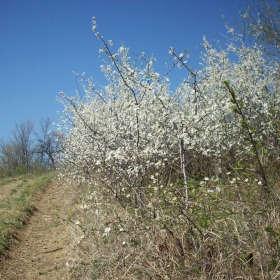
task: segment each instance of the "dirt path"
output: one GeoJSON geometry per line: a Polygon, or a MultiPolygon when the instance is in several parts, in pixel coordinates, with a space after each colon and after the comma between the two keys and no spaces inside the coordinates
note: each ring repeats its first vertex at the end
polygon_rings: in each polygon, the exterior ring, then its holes
{"type": "Polygon", "coordinates": [[[55,279],[69,279],[70,275],[65,264],[71,255],[71,238],[68,227],[67,216],[68,209],[73,203],[73,199],[74,193],[72,187],[51,183],[42,195],[42,199],[37,203],[36,208],[37,209],[27,225],[15,234],[15,244],[8,253],[8,257],[0,262],[0,279],[4,280],[55,279]]]}

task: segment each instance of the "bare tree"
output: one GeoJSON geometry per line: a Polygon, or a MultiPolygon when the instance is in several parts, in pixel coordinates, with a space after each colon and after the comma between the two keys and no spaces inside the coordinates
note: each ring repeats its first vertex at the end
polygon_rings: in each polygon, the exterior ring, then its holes
{"type": "Polygon", "coordinates": [[[33,132],[34,126],[33,121],[27,120],[16,124],[15,129],[10,132],[11,137],[7,142],[1,139],[0,144],[0,160],[2,169],[9,175],[13,175],[14,172],[26,172],[30,171],[33,158],[34,150],[33,151],[32,141],[31,137],[33,132]]]}
{"type": "Polygon", "coordinates": [[[27,120],[16,123],[15,129],[11,131],[12,138],[11,142],[15,143],[13,144],[14,148],[16,147],[18,154],[18,155],[19,161],[18,159],[19,164],[25,167],[27,172],[28,171],[30,170],[31,166],[32,157],[34,152],[32,146],[32,141],[31,136],[34,131],[34,124],[31,120],[27,120]]]}
{"type": "Polygon", "coordinates": [[[45,156],[47,156],[47,160],[51,162],[52,169],[54,170],[56,169],[55,160],[55,152],[56,154],[58,148],[58,144],[56,140],[56,137],[54,133],[50,131],[52,123],[52,121],[48,118],[44,119],[40,119],[40,126],[39,131],[35,132],[37,144],[36,147],[36,153],[40,154],[41,161],[45,163],[45,156]]]}
{"type": "Polygon", "coordinates": [[[6,174],[7,175],[11,176],[15,170],[20,164],[19,151],[18,147],[14,141],[10,141],[8,142],[1,139],[0,144],[0,163],[2,168],[2,172],[6,174]]]}
{"type": "Polygon", "coordinates": [[[59,143],[56,139],[55,133],[50,131],[52,123],[52,121],[48,118],[40,120],[39,127],[37,131],[34,130],[34,123],[30,120],[26,120],[15,124],[15,128],[10,133],[11,136],[9,140],[5,141],[0,138],[0,162],[1,172],[11,176],[16,173],[23,173],[32,171],[34,169],[43,168],[49,166],[51,166],[52,171],[56,169],[55,158],[59,145],[59,143]]]}

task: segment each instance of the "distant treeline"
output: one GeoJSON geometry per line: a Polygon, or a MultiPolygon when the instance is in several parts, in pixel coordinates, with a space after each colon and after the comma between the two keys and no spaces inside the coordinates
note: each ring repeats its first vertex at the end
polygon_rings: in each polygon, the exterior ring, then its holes
{"type": "Polygon", "coordinates": [[[59,142],[55,140],[57,138],[55,133],[51,131],[52,122],[49,118],[41,119],[37,130],[35,126],[34,122],[28,119],[15,124],[15,128],[11,130],[9,140],[0,139],[0,176],[11,176],[34,172],[48,171],[56,169],[55,155],[58,150],[59,142]]]}

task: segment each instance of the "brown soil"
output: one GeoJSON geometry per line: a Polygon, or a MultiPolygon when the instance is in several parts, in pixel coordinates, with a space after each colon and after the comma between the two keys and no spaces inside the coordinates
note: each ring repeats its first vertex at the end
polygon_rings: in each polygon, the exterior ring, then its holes
{"type": "Polygon", "coordinates": [[[0,265],[0,280],[6,280],[52,279],[70,279],[70,273],[65,264],[71,257],[72,244],[67,216],[68,210],[73,203],[74,192],[72,188],[67,185],[52,183],[46,189],[43,193],[41,199],[37,202],[34,214],[30,219],[27,225],[13,235],[13,244],[10,249],[6,258],[1,260],[0,265]]]}

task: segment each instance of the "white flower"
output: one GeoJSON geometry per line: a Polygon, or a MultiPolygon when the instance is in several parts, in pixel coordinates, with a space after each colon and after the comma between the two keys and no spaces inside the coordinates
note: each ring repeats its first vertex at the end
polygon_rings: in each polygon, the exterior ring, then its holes
{"type": "Polygon", "coordinates": [[[95,33],[96,29],[96,20],[94,16],[92,16],[92,29],[95,33]]]}
{"type": "Polygon", "coordinates": [[[108,236],[111,230],[111,229],[112,228],[109,227],[105,228],[103,235],[104,236],[108,236]]]}
{"type": "Polygon", "coordinates": [[[170,47],[169,52],[170,54],[174,54],[174,48],[172,47],[170,47]]]}
{"type": "Polygon", "coordinates": [[[217,185],[216,190],[217,192],[221,192],[221,188],[218,186],[217,185]]]}
{"type": "Polygon", "coordinates": [[[89,209],[89,206],[86,204],[84,204],[80,206],[81,209],[85,209],[85,210],[89,209]]]}
{"type": "Polygon", "coordinates": [[[260,181],[259,180],[258,185],[262,185],[262,181],[260,181]]]}
{"type": "Polygon", "coordinates": [[[182,52],[179,56],[179,59],[183,59],[184,58],[184,54],[182,52]]]}
{"type": "Polygon", "coordinates": [[[76,225],[80,225],[80,221],[76,221],[75,223],[76,225]]]}
{"type": "Polygon", "coordinates": [[[243,181],[247,183],[249,180],[248,178],[247,178],[243,181]]]}

